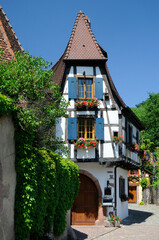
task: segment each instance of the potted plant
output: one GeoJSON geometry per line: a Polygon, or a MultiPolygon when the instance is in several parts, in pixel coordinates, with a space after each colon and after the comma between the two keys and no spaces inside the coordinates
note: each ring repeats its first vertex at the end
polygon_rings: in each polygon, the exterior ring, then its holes
{"type": "Polygon", "coordinates": [[[124,137],[122,136],[114,136],[114,142],[117,143],[122,141],[124,137]]]}
{"type": "Polygon", "coordinates": [[[109,224],[116,227],[120,227],[120,222],[122,221],[122,217],[121,219],[120,215],[116,216],[111,215],[108,219],[108,221],[112,224],[109,224]]]}
{"type": "Polygon", "coordinates": [[[136,143],[132,143],[134,144],[130,144],[129,143],[128,148],[130,151],[139,153],[140,149],[139,145],[136,143]]]}
{"type": "Polygon", "coordinates": [[[127,201],[129,200],[128,196],[124,193],[125,194],[121,194],[120,198],[122,202],[127,201]]]}

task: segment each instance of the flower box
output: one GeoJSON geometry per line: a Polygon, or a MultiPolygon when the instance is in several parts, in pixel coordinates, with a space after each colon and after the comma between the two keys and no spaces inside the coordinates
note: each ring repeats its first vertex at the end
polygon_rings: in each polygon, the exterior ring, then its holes
{"type": "Polygon", "coordinates": [[[84,159],[82,160],[87,159],[95,159],[96,155],[95,148],[90,148],[88,149],[77,149],[77,159],[84,159]]]}
{"type": "Polygon", "coordinates": [[[94,99],[84,100],[80,100],[75,103],[75,108],[78,110],[93,110],[98,109],[96,108],[100,105],[100,101],[96,98],[92,98],[94,99]]]}
{"type": "Polygon", "coordinates": [[[129,199],[129,197],[125,194],[121,194],[120,198],[122,203],[123,202],[130,200],[129,199]]]}
{"type": "Polygon", "coordinates": [[[114,139],[113,139],[115,143],[118,143],[122,141],[123,140],[123,136],[119,136],[118,138],[118,136],[114,136],[114,139]]]}
{"type": "Polygon", "coordinates": [[[139,153],[140,149],[139,145],[136,143],[132,143],[134,144],[129,144],[128,147],[129,150],[133,152],[139,153]]]}
{"type": "Polygon", "coordinates": [[[75,143],[74,141],[75,148],[78,149],[84,149],[95,148],[98,146],[98,142],[97,139],[92,139],[88,140],[83,138],[79,138],[75,143]]]}

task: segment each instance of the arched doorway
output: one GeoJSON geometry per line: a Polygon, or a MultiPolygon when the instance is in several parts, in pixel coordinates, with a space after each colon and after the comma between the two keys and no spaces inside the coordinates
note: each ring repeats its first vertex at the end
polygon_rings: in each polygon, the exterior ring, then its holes
{"type": "Polygon", "coordinates": [[[76,199],[75,199],[73,207],[71,213],[72,221],[72,225],[94,225],[98,217],[98,192],[95,183],[87,176],[82,174],[81,173],[79,177],[80,179],[80,186],[79,193],[76,199]]]}

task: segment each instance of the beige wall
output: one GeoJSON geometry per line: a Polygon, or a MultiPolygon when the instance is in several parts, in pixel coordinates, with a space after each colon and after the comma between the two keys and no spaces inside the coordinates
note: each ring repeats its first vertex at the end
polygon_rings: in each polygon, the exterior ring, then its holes
{"type": "Polygon", "coordinates": [[[14,240],[14,206],[15,190],[16,182],[15,161],[15,154],[14,133],[14,127],[13,123],[12,118],[7,116],[2,116],[4,117],[0,117],[0,240],[14,240]]]}

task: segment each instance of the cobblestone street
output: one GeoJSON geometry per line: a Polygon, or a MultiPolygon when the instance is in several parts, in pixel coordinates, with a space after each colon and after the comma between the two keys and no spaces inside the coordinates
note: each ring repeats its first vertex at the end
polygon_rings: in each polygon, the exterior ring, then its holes
{"type": "Polygon", "coordinates": [[[103,240],[117,240],[115,239],[122,240],[159,240],[159,206],[153,205],[144,205],[140,206],[136,204],[129,204],[129,217],[123,220],[120,228],[108,228],[96,226],[73,226],[74,231],[75,231],[78,238],[78,240],[90,239],[103,240]]]}

